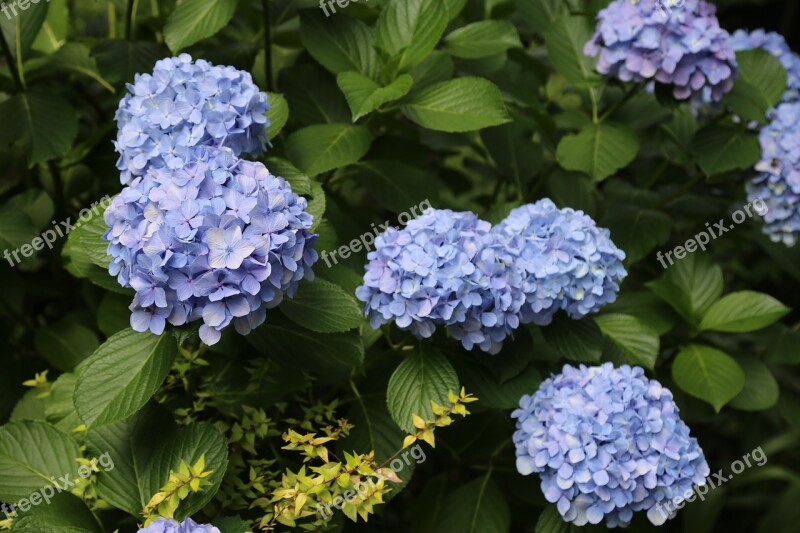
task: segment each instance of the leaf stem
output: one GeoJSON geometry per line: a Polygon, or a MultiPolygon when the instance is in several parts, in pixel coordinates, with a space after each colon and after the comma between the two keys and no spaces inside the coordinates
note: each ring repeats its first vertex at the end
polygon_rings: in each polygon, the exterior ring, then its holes
{"type": "Polygon", "coordinates": [[[138,0],[128,0],[128,6],[126,20],[126,40],[131,41],[135,34],[134,32],[136,15],[138,7],[138,0]]]}
{"type": "Polygon", "coordinates": [[[638,84],[629,89],[626,93],[621,99],[614,104],[601,116],[600,115],[599,121],[602,122],[608,118],[612,114],[620,108],[639,93],[641,89],[642,85],[638,84]]]}
{"type": "Polygon", "coordinates": [[[4,34],[0,34],[0,44],[13,79],[19,91],[24,91],[24,86],[21,79],[15,62],[8,43],[4,34]]]}

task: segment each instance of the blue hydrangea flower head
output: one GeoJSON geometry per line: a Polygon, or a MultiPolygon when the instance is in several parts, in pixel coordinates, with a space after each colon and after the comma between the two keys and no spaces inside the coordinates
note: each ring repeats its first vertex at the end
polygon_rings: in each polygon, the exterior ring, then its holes
{"type": "Polygon", "coordinates": [[[782,99],[782,103],[790,103],[800,101],[800,57],[791,50],[784,37],[780,34],[759,29],[750,32],[741,29],[735,31],[732,35],[732,44],[735,51],[763,49],[769,52],[778,59],[787,71],[787,89],[782,99]]]}
{"type": "Polygon", "coordinates": [[[502,235],[511,254],[516,257],[516,265],[523,278],[522,289],[525,295],[525,302],[521,309],[521,322],[548,325],[559,308],[565,310],[571,318],[578,319],[598,311],[602,307],[616,299],[620,284],[627,274],[622,262],[626,254],[614,245],[608,229],[597,227],[593,219],[581,211],[568,208],[560,209],[548,198],[514,209],[509,216],[493,229],[494,234],[502,235]]]}
{"type": "Polygon", "coordinates": [[[179,168],[152,166],[144,176],[135,177],[111,203],[104,215],[108,229],[104,234],[112,260],[109,269],[123,287],[132,287],[136,292],[132,305],[131,327],[135,330],[161,334],[167,322],[177,326],[201,319],[200,337],[208,345],[218,342],[222,330],[233,322],[238,333],[245,334],[264,322],[267,309],[278,305],[285,295],[292,297],[301,279],[313,279],[312,266],[318,257],[313,248],[317,237],[310,232],[313,217],[306,211],[307,201],[293,192],[285,179],[270,174],[264,164],[238,159],[229,148],[214,148],[201,145],[191,148],[186,162],[179,168]]]}
{"type": "Polygon", "coordinates": [[[544,497],[556,506],[563,519],[579,526],[589,523],[597,524],[605,519],[607,527],[626,526],[636,511],[646,511],[651,522],[659,526],[668,518],[668,511],[660,506],[677,497],[683,498],[692,487],[705,485],[710,470],[696,439],[690,436],[689,427],[681,420],[671,392],[655,380],[647,379],[642,368],[624,365],[618,368],[607,362],[601,366],[564,366],[562,372],[545,380],[534,394],[522,396],[519,408],[512,413],[517,429],[512,437],[516,447],[517,469],[522,475],[539,474],[544,497]]]}
{"type": "Polygon", "coordinates": [[[181,524],[172,519],[160,518],[147,527],[139,530],[138,533],[220,533],[219,529],[211,525],[206,525],[198,524],[190,518],[185,519],[181,524]]]}
{"type": "Polygon", "coordinates": [[[158,61],[152,74],[137,74],[134,83],[128,85],[129,92],[120,103],[116,116],[119,129],[115,146],[120,155],[117,166],[121,173],[121,183],[127,185],[136,177],[145,175],[150,166],[175,170],[183,167],[191,157],[191,147],[202,145],[229,148],[237,157],[244,154],[258,155],[265,149],[268,105],[266,93],[260,91],[249,73],[225,66],[215,66],[204,60],[193,61],[187,53],[158,61]]]}
{"type": "Polygon", "coordinates": [[[775,242],[781,242],[788,246],[795,246],[800,232],[800,102],[780,104],[771,114],[771,121],[761,130],[759,137],[762,150],[761,159],[755,168],[758,174],[747,183],[748,199],[755,204],[761,200],[764,204],[761,214],[764,221],[763,231],[775,242]]]}
{"type": "Polygon", "coordinates": [[[584,53],[589,56],[598,57],[597,72],[627,82],[647,83],[653,80],[672,87],[673,94],[676,99],[702,98],[703,89],[710,90],[712,100],[718,101],[732,89],[737,72],[735,54],[728,32],[721,28],[717,19],[715,6],[703,0],[663,0],[659,2],[639,0],[616,0],[598,13],[598,22],[595,35],[585,46],[584,53]]]}
{"type": "MultiPolygon", "coordinates": [[[[416,337],[427,338],[434,333],[436,326],[465,323],[468,309],[484,304],[479,289],[481,273],[475,263],[491,228],[490,224],[481,220],[474,213],[459,213],[448,210],[429,209],[402,229],[389,228],[376,238],[374,251],[369,253],[363,285],[357,289],[356,295],[365,305],[365,311],[374,329],[393,321],[402,329],[411,331],[416,337]]],[[[482,344],[468,340],[476,338],[465,334],[466,344],[482,344]]]]}

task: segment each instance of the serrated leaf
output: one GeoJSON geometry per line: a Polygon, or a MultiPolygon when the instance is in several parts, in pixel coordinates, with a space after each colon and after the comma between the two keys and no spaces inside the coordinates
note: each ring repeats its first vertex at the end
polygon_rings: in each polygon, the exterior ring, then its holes
{"type": "Polygon", "coordinates": [[[100,41],[92,50],[92,55],[95,59],[99,70],[104,79],[111,83],[133,82],[135,74],[142,72],[147,72],[151,71],[155,62],[159,59],[168,55],[168,51],[165,47],[149,41],[130,41],[118,39],[100,41]]]}
{"type": "Polygon", "coordinates": [[[408,0],[400,2],[391,2],[383,9],[378,20],[376,30],[376,44],[392,58],[392,72],[398,73],[405,72],[419,63],[431,53],[444,33],[448,20],[447,8],[441,0],[408,0]]]}
{"type": "Polygon", "coordinates": [[[388,160],[367,160],[359,163],[355,169],[355,175],[382,206],[396,213],[404,213],[413,218],[420,214],[419,211],[411,212],[411,209],[417,207],[425,201],[434,202],[438,199],[438,190],[434,181],[427,172],[416,167],[388,160]]]}
{"type": "Polygon", "coordinates": [[[600,329],[622,352],[629,364],[643,366],[653,370],[660,348],[660,340],[657,332],[638,318],[634,316],[614,313],[601,315],[594,318],[600,329]]]}
{"type": "Polygon", "coordinates": [[[603,333],[591,317],[578,320],[573,320],[562,314],[557,314],[551,324],[540,329],[549,347],[555,351],[559,356],[572,361],[587,362],[598,362],[602,356],[603,333]]]}
{"type": "Polygon", "coordinates": [[[695,397],[705,401],[713,406],[717,412],[743,389],[745,382],[745,375],[739,364],[733,358],[718,350],[704,345],[692,344],[681,350],[673,362],[672,375],[674,380],[682,390],[695,397]]]}
{"type": "Polygon", "coordinates": [[[69,101],[57,93],[36,91],[31,91],[13,95],[0,104],[0,116],[3,116],[6,127],[0,134],[0,143],[17,142],[25,147],[28,159],[29,167],[64,155],[69,151],[78,133],[78,118],[69,101]]]}
{"type": "Polygon", "coordinates": [[[98,519],[81,499],[70,493],[64,492],[51,497],[46,505],[33,506],[29,511],[22,514],[13,524],[13,531],[25,533],[42,533],[46,532],[71,533],[103,533],[104,529],[98,519]]]}
{"type": "Polygon", "coordinates": [[[354,163],[361,159],[370,148],[373,138],[368,129],[364,126],[348,124],[320,124],[301,129],[292,133],[287,140],[286,147],[287,154],[294,164],[305,173],[312,177],[322,173],[354,163]]]}
{"type": "Polygon", "coordinates": [[[414,433],[416,430],[412,421],[412,415],[417,415],[426,421],[435,418],[431,405],[431,400],[441,405],[448,404],[448,392],[457,392],[460,388],[458,376],[448,360],[432,347],[421,346],[398,366],[389,381],[387,392],[387,405],[392,417],[401,429],[408,433],[414,433]]]}
{"type": "Polygon", "coordinates": [[[387,86],[382,87],[368,77],[353,71],[339,73],[337,80],[338,84],[345,96],[351,109],[353,122],[370,113],[384,104],[399,99],[407,94],[413,83],[412,77],[406,73],[400,76],[387,86]]]}
{"type": "Polygon", "coordinates": [[[345,291],[342,287],[318,278],[315,282],[302,283],[293,298],[284,300],[281,306],[281,310],[290,320],[307,329],[321,333],[335,333],[348,331],[361,325],[364,320],[359,304],[354,297],[345,291]]]}
{"type": "Polygon", "coordinates": [[[555,68],[568,80],[579,87],[587,87],[599,81],[599,75],[595,73],[594,67],[596,60],[584,54],[583,49],[585,44],[592,36],[593,30],[584,16],[559,16],[551,24],[544,34],[548,55],[555,68]]]}
{"type": "Polygon", "coordinates": [[[270,108],[267,113],[269,121],[269,125],[267,129],[267,139],[271,141],[276,138],[285,125],[289,118],[289,107],[287,102],[283,95],[278,93],[268,93],[268,101],[270,108]]]}
{"type": "Polygon", "coordinates": [[[703,315],[700,325],[700,330],[710,330],[728,332],[747,332],[761,329],[773,323],[792,311],[779,301],[769,295],[752,291],[741,291],[727,295],[714,303],[703,315]]]}
{"type": "Polygon", "coordinates": [[[424,127],[438,131],[453,132],[472,131],[503,124],[511,121],[499,90],[493,83],[482,78],[474,77],[464,77],[436,84],[410,97],[401,110],[411,120],[424,127]]]}
{"type": "Polygon", "coordinates": [[[45,486],[52,485],[51,476],[75,473],[77,466],[75,459],[81,455],[77,444],[69,435],[42,421],[22,421],[10,423],[0,427],[0,482],[0,500],[7,502],[15,502],[30,495],[45,486]]]}
{"type": "Polygon", "coordinates": [[[206,38],[214,35],[229,23],[237,8],[238,0],[182,0],[176,7],[169,17],[164,27],[164,39],[167,45],[173,52],[177,52],[206,38]]]}
{"type": "Polygon", "coordinates": [[[567,170],[575,170],[587,173],[597,181],[602,181],[627,165],[635,158],[640,146],[636,133],[627,126],[605,122],[600,124],[591,124],[585,127],[577,134],[565,136],[558,145],[557,152],[557,158],[560,165],[567,170]]]}
{"type": "Polygon", "coordinates": [[[98,348],[80,367],[74,398],[76,410],[85,424],[90,427],[100,427],[129,417],[145,405],[163,382],[177,354],[177,345],[174,336],[167,334],[157,336],[150,333],[140,333],[127,329],[114,335],[98,348]]]}
{"type": "Polygon", "coordinates": [[[723,278],[721,268],[702,254],[691,254],[668,268],[662,277],[647,284],[649,288],[671,306],[690,323],[699,324],[702,316],[711,305],[720,298],[723,290],[723,278]]]}
{"type": "Polygon", "coordinates": [[[779,396],[779,386],[770,369],[762,362],[754,357],[748,356],[736,356],[736,360],[744,372],[745,380],[744,389],[729,403],[734,408],[747,411],[762,411],[770,408],[777,403],[779,396]]]}
{"type": "MultiPolygon", "coordinates": [[[[46,72],[61,70],[78,74],[94,80],[111,93],[115,92],[114,87],[101,75],[95,58],[90,55],[90,50],[84,45],[77,43],[68,43],[60,47],[56,52],[49,56],[42,64],[46,72]]],[[[39,72],[34,69],[33,73],[39,72]]]]}
{"type": "Polygon", "coordinates": [[[326,18],[319,12],[306,11],[301,14],[300,34],[303,44],[310,54],[324,67],[335,74],[350,71],[355,71],[370,77],[375,77],[378,69],[378,58],[374,46],[375,37],[371,28],[361,21],[345,16],[326,18]]]}
{"type": "Polygon", "coordinates": [[[757,135],[740,128],[718,125],[712,125],[702,129],[697,133],[692,142],[692,151],[695,155],[699,166],[707,176],[711,176],[738,169],[748,169],[754,166],[762,155],[757,135]]]}
{"type": "Polygon", "coordinates": [[[346,100],[329,73],[323,70],[314,64],[306,64],[283,69],[279,74],[278,85],[286,98],[292,111],[291,119],[303,125],[313,125],[321,123],[340,123],[349,121],[351,117],[346,100]]]}
{"type": "Polygon", "coordinates": [[[487,57],[504,52],[511,48],[522,47],[516,28],[509,21],[493,20],[484,20],[463,26],[450,33],[445,39],[446,48],[452,56],[471,59],[487,57]]]}
{"type": "Polygon", "coordinates": [[[480,134],[483,142],[497,167],[514,183],[518,184],[523,195],[527,185],[531,182],[541,168],[544,161],[544,157],[541,147],[531,142],[531,135],[517,122],[482,130],[480,134]]]}
{"type": "Polygon", "coordinates": [[[293,192],[299,195],[309,195],[311,192],[312,183],[309,177],[303,173],[287,160],[275,157],[271,157],[266,160],[266,164],[271,174],[284,178],[290,185],[293,192]]]}
{"type": "Polygon", "coordinates": [[[56,323],[50,324],[37,331],[34,341],[37,351],[51,364],[60,370],[67,372],[72,371],[76,365],[91,355],[98,347],[100,343],[98,337],[94,332],[73,319],[66,319],[56,323]]]}
{"type": "Polygon", "coordinates": [[[747,121],[755,120],[764,123],[766,119],[766,112],[778,103],[786,90],[787,82],[787,73],[780,61],[771,52],[761,49],[738,51],[736,57],[738,68],[738,77],[731,92],[725,96],[725,101],[738,116],[747,121]]]}
{"type": "Polygon", "coordinates": [[[473,480],[451,492],[444,500],[441,518],[435,530],[440,533],[508,533],[511,521],[509,507],[501,491],[491,479],[489,474],[473,480]]]}

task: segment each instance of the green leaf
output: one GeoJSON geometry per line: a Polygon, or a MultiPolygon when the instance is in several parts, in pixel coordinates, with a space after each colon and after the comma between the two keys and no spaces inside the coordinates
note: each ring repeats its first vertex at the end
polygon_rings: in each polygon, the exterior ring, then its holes
{"type": "Polygon", "coordinates": [[[417,93],[431,85],[449,80],[453,77],[455,67],[451,56],[443,51],[434,51],[421,62],[408,72],[414,80],[412,92],[417,93]]]}
{"type": "Polygon", "coordinates": [[[547,31],[561,16],[569,14],[569,2],[564,0],[516,0],[517,8],[523,20],[540,35],[544,35],[547,31]]]}
{"type": "Polygon", "coordinates": [[[104,529],[98,519],[80,498],[70,493],[57,494],[44,504],[32,507],[28,512],[22,514],[13,524],[13,531],[33,533],[55,532],[62,533],[103,533],[104,529]]]}
{"type": "Polygon", "coordinates": [[[684,259],[679,261],[673,266],[669,267],[661,278],[647,284],[650,289],[671,306],[688,321],[693,324],[699,324],[702,316],[721,295],[723,290],[723,278],[721,268],[705,256],[701,254],[690,254],[684,259]]]}
{"type": "Polygon", "coordinates": [[[769,362],[782,365],[794,365],[800,363],[800,333],[779,323],[775,328],[771,328],[771,333],[765,351],[767,355],[769,362]]]}
{"type": "Polygon", "coordinates": [[[270,122],[267,131],[267,139],[271,141],[277,137],[278,133],[282,130],[289,118],[289,107],[287,102],[283,95],[278,93],[268,93],[268,101],[270,108],[267,113],[268,118],[270,122]]]}
{"type": "Polygon", "coordinates": [[[603,220],[604,225],[611,231],[612,239],[617,246],[626,252],[626,264],[633,264],[646,257],[658,246],[666,243],[672,232],[672,219],[663,212],[633,204],[615,204],[610,204],[603,220]]]}
{"type": "Polygon", "coordinates": [[[46,59],[42,64],[44,73],[48,74],[52,71],[63,71],[75,73],[93,80],[97,82],[107,90],[113,94],[115,91],[114,87],[100,74],[97,63],[95,58],[90,55],[90,50],[84,45],[77,43],[67,43],[46,59]]]}
{"type": "Polygon", "coordinates": [[[98,68],[104,79],[111,83],[133,82],[135,74],[142,72],[147,72],[151,71],[155,62],[159,59],[169,54],[166,48],[155,43],[147,41],[130,41],[118,39],[102,41],[93,47],[92,54],[96,60],[98,68]]]}
{"type": "Polygon", "coordinates": [[[337,78],[338,84],[345,96],[351,109],[353,122],[370,113],[384,104],[399,99],[407,94],[413,83],[413,78],[407,74],[401,75],[389,85],[382,87],[368,77],[353,71],[339,73],[337,78]]]}
{"type": "Polygon", "coordinates": [[[744,388],[730,403],[731,407],[747,411],[760,411],[768,409],[777,404],[779,396],[779,388],[778,384],[769,368],[760,360],[750,356],[737,356],[736,360],[744,372],[745,380],[744,388]]]}
{"type": "Polygon", "coordinates": [[[411,120],[424,127],[438,131],[453,132],[467,132],[504,124],[511,121],[499,90],[493,83],[482,78],[474,77],[464,77],[436,84],[412,96],[402,108],[404,114],[411,120]]]}
{"type": "Polygon", "coordinates": [[[42,392],[37,389],[29,389],[23,395],[15,404],[9,419],[10,422],[20,422],[25,420],[34,421],[46,421],[45,408],[45,403],[43,399],[39,397],[42,392]]]}
{"type": "Polygon", "coordinates": [[[287,160],[275,157],[267,158],[266,164],[271,174],[284,178],[290,184],[292,191],[299,195],[309,195],[312,191],[312,183],[309,177],[303,173],[287,160]]]}
{"type": "Polygon", "coordinates": [[[761,329],[775,322],[790,312],[790,309],[774,298],[766,294],[750,291],[741,291],[727,295],[714,303],[703,315],[700,325],[700,330],[710,330],[728,332],[748,332],[761,329]]]}
{"type": "Polygon", "coordinates": [[[284,300],[281,306],[281,310],[290,320],[307,329],[320,333],[333,333],[344,332],[360,326],[364,321],[360,306],[353,296],[346,292],[342,287],[321,279],[317,279],[313,282],[303,283],[293,298],[284,300]]]}
{"type": "Polygon", "coordinates": [[[76,365],[88,357],[97,349],[100,344],[98,337],[94,332],[73,319],[64,319],[64,320],[45,326],[37,332],[34,341],[37,351],[52,365],[62,371],[68,372],[73,370],[76,365]]]}
{"type": "Polygon", "coordinates": [[[47,2],[28,3],[28,8],[24,10],[16,3],[5,2],[7,10],[0,19],[0,29],[2,34],[9,46],[9,50],[17,65],[8,65],[9,68],[16,68],[21,72],[23,62],[28,58],[29,52],[46,19],[49,6],[47,2]]]}
{"type": "Polygon", "coordinates": [[[748,169],[754,166],[762,155],[757,135],[740,128],[721,125],[711,125],[702,129],[697,133],[692,142],[692,150],[700,167],[707,176],[711,176],[738,169],[748,169]]]}
{"type": "Polygon", "coordinates": [[[439,533],[507,533],[510,529],[510,513],[507,501],[503,494],[490,477],[490,473],[482,477],[475,479],[460,487],[448,495],[443,505],[441,520],[435,530],[439,533]]]}
{"type": "Polygon", "coordinates": [[[405,213],[414,219],[420,212],[411,212],[410,209],[417,207],[428,200],[427,204],[438,199],[438,188],[428,172],[406,164],[387,160],[367,160],[359,163],[355,168],[356,176],[382,206],[396,213],[405,213]]]}
{"type": "Polygon", "coordinates": [[[320,12],[305,11],[301,14],[300,35],[304,46],[312,56],[324,67],[335,74],[350,71],[355,71],[370,77],[375,77],[378,69],[378,57],[374,45],[375,38],[371,28],[361,21],[345,16],[326,18],[320,12]]]}
{"type": "Polygon", "coordinates": [[[732,91],[725,96],[725,101],[737,115],[746,121],[755,120],[764,123],[766,119],[766,112],[778,103],[786,90],[787,82],[786,70],[778,59],[769,51],[762,49],[737,51],[738,77],[732,91]]]}
{"type": "Polygon", "coordinates": [[[97,486],[98,496],[113,506],[136,516],[141,516],[142,509],[167,481],[171,471],[177,471],[182,463],[195,464],[201,456],[205,457],[206,469],[214,472],[206,479],[212,483],[200,492],[189,495],[179,506],[176,517],[179,521],[203,508],[213,499],[225,474],[228,462],[228,452],[227,439],[219,429],[208,423],[196,423],[179,429],[174,423],[169,413],[157,405],[150,405],[133,417],[99,428],[90,429],[87,434],[87,445],[95,456],[107,453],[114,466],[113,470],[98,473],[97,486]]]}
{"type": "Polygon", "coordinates": [[[463,26],[450,33],[445,39],[446,46],[450,54],[456,57],[473,59],[486,57],[501,53],[511,48],[520,48],[521,44],[516,28],[509,21],[491,20],[485,20],[463,26]]]}
{"type": "MultiPolygon", "coordinates": [[[[3,207],[0,211],[0,247],[11,252],[16,250],[26,244],[30,244],[38,235],[34,224],[28,215],[22,211],[3,207]]],[[[13,260],[13,264],[18,264],[15,259],[9,259],[10,255],[4,258],[11,265],[13,260]]],[[[25,257],[18,252],[17,257],[20,261],[24,261],[25,257]]]]}
{"type": "Polygon", "coordinates": [[[593,319],[587,318],[579,320],[573,320],[560,313],[555,316],[551,324],[545,327],[541,327],[541,332],[548,345],[552,349],[561,357],[572,361],[587,362],[598,362],[602,356],[603,333],[593,319]]]}
{"type": "Polygon", "coordinates": [[[635,132],[627,126],[605,122],[600,124],[591,124],[583,128],[578,134],[568,135],[561,140],[557,149],[557,160],[564,169],[586,172],[597,181],[602,181],[627,165],[635,158],[640,146],[638,138],[635,132]]]}
{"type": "Polygon", "coordinates": [[[444,33],[448,22],[447,6],[440,0],[407,0],[400,2],[389,2],[381,13],[377,23],[376,44],[392,58],[391,64],[395,73],[404,72],[420,63],[432,52],[444,33]]]}
{"type": "Polygon", "coordinates": [[[238,0],[182,0],[170,15],[164,27],[164,40],[171,51],[177,52],[215,34],[228,24],[236,11],[238,0]]]}
{"type": "Polygon", "coordinates": [[[649,369],[653,369],[659,353],[660,345],[659,335],[654,329],[635,316],[613,313],[598,316],[594,319],[600,329],[622,352],[629,364],[643,366],[649,369]]]}
{"type": "Polygon", "coordinates": [[[712,405],[717,412],[743,389],[745,382],[745,375],[741,367],[733,358],[718,350],[704,345],[690,344],[679,353],[672,364],[672,375],[674,380],[682,390],[695,397],[705,401],[712,405]]]}
{"type": "Polygon", "coordinates": [[[348,124],[320,124],[301,129],[292,133],[287,140],[286,147],[287,154],[294,164],[309,176],[313,176],[357,162],[367,153],[371,145],[373,138],[368,129],[364,126],[348,124]]]}
{"type": "Polygon", "coordinates": [[[519,191],[524,194],[525,188],[533,179],[541,168],[544,161],[544,156],[540,145],[531,142],[531,135],[517,121],[509,124],[482,130],[480,134],[481,138],[498,169],[508,178],[523,190],[519,191]]]}
{"type": "Polygon", "coordinates": [[[98,348],[80,367],[74,398],[76,410],[85,424],[90,427],[99,427],[127,418],[143,407],[161,385],[170,369],[177,354],[177,344],[173,335],[165,334],[158,336],[149,333],[140,333],[127,329],[114,335],[98,348]]]}
{"type": "Polygon", "coordinates": [[[544,34],[548,55],[555,68],[569,81],[579,87],[587,87],[594,84],[600,79],[594,68],[596,60],[584,54],[583,50],[585,43],[589,41],[594,31],[585,17],[575,17],[561,16],[554,20],[544,34]]]}
{"type": "Polygon", "coordinates": [[[48,424],[40,421],[24,421],[10,423],[0,427],[0,477],[3,481],[0,485],[0,501],[15,502],[30,495],[45,486],[52,485],[51,476],[59,476],[76,473],[78,465],[75,459],[81,455],[78,446],[70,436],[48,424]]]}
{"type": "Polygon", "coordinates": [[[70,433],[83,424],[75,411],[73,399],[75,386],[77,379],[76,373],[63,373],[52,385],[51,395],[46,398],[45,413],[46,421],[62,431],[70,433]]]}
{"type": "Polygon", "coordinates": [[[279,75],[278,84],[288,101],[292,113],[291,118],[303,125],[313,125],[321,123],[337,123],[350,121],[351,117],[346,100],[329,74],[314,64],[306,64],[283,69],[279,75]]]}
{"type": "Polygon", "coordinates": [[[260,353],[294,368],[301,368],[316,376],[322,381],[331,382],[346,378],[355,368],[359,368],[364,362],[364,347],[359,335],[352,333],[343,333],[321,334],[302,329],[293,323],[276,316],[270,318],[267,324],[251,332],[245,339],[260,353]]]}
{"type": "Polygon", "coordinates": [[[31,47],[34,50],[49,54],[54,52],[64,45],[69,33],[69,24],[70,22],[68,0],[46,0],[50,4],[47,12],[47,16],[38,34],[31,47]]]}
{"type": "Polygon", "coordinates": [[[421,416],[425,421],[436,418],[431,407],[431,400],[443,406],[449,404],[448,392],[457,393],[460,388],[458,376],[449,361],[435,349],[427,345],[418,348],[399,365],[389,380],[387,392],[387,405],[392,417],[399,427],[409,434],[416,431],[412,419],[413,415],[421,416]]]}
{"type": "Polygon", "coordinates": [[[15,141],[25,147],[29,165],[32,166],[65,155],[72,146],[78,131],[78,120],[77,115],[68,100],[55,92],[31,91],[13,95],[0,104],[0,116],[4,117],[5,128],[0,134],[0,144],[15,141]]]}

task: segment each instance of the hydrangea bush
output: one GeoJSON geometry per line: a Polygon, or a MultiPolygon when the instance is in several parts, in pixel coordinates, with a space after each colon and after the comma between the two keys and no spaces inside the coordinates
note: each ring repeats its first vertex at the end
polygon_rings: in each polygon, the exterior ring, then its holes
{"type": "Polygon", "coordinates": [[[542,532],[620,528],[639,532],[794,531],[797,518],[798,342],[800,194],[797,10],[777,0],[385,0],[358,1],[216,0],[77,2],[56,0],[0,5],[0,174],[0,354],[0,418],[0,531],[231,533],[301,531],[542,532]]]}

